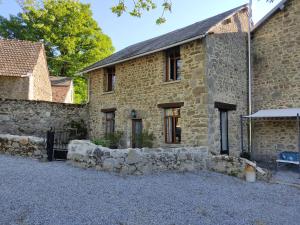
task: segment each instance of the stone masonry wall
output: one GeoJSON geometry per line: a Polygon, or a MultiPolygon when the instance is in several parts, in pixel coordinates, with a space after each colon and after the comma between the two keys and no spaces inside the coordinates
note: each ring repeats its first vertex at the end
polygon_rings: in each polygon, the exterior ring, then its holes
{"type": "MultiPolygon", "coordinates": [[[[255,112],[261,109],[286,108],[300,108],[300,53],[300,0],[288,0],[283,11],[278,11],[263,24],[254,31],[253,36],[253,107],[255,112]]],[[[253,142],[253,152],[256,156],[260,155],[263,157],[268,155],[273,159],[276,152],[275,146],[278,145],[283,149],[296,150],[297,142],[295,128],[292,122],[277,121],[269,122],[258,121],[254,123],[253,133],[254,137],[253,142]]]]}
{"type": "Polygon", "coordinates": [[[278,153],[284,150],[289,151],[297,151],[298,145],[297,147],[298,139],[298,129],[295,120],[286,120],[264,121],[258,120],[260,121],[253,121],[254,126],[255,130],[253,132],[253,151],[252,155],[255,160],[261,160],[266,162],[270,161],[274,161],[276,158],[278,153]]]}
{"type": "Polygon", "coordinates": [[[29,78],[27,77],[22,78],[18,77],[12,77],[6,76],[8,77],[2,76],[0,78],[0,98],[17,99],[28,99],[29,95],[29,78]]]}
{"type": "Polygon", "coordinates": [[[21,156],[34,158],[44,160],[47,158],[47,154],[45,146],[45,140],[42,138],[35,137],[29,136],[20,136],[14,135],[0,134],[0,153],[5,154],[21,156]]]}
{"type": "Polygon", "coordinates": [[[219,154],[220,150],[220,111],[214,106],[214,102],[218,102],[236,105],[236,110],[228,111],[228,125],[229,153],[232,155],[239,155],[240,151],[240,144],[241,138],[240,133],[240,115],[246,115],[248,110],[247,97],[247,78],[248,74],[247,69],[247,36],[248,24],[246,12],[244,11],[231,18],[231,22],[227,21],[226,25],[217,25],[212,31],[213,33],[208,36],[205,41],[206,59],[206,70],[208,93],[208,108],[209,122],[208,127],[209,135],[208,135],[210,151],[219,154]]]}
{"type": "Polygon", "coordinates": [[[83,120],[87,128],[88,124],[88,119],[87,107],[84,105],[80,105],[66,104],[47,102],[40,101],[18,100],[10,100],[0,99],[0,134],[26,135],[42,137],[45,137],[47,131],[52,127],[58,129],[65,127],[69,127],[71,122],[74,121],[79,123],[83,120]]]}
{"type": "Polygon", "coordinates": [[[89,110],[90,115],[91,133],[92,138],[102,137],[104,133],[103,116],[100,109],[111,108],[116,108],[116,130],[125,131],[125,147],[131,147],[131,136],[132,122],[130,118],[130,111],[135,108],[139,118],[143,119],[143,129],[153,132],[156,138],[154,147],[167,145],[164,142],[164,109],[158,107],[157,105],[161,103],[169,103],[184,102],[184,106],[181,109],[182,145],[187,146],[207,146],[207,108],[206,106],[207,94],[204,77],[204,51],[202,41],[195,41],[180,46],[182,62],[182,80],[171,82],[164,82],[165,74],[165,52],[159,52],[116,65],[116,87],[114,92],[105,93],[103,90],[104,86],[104,70],[100,69],[89,74],[91,86],[89,110]]]}
{"type": "Polygon", "coordinates": [[[47,64],[46,57],[43,48],[42,48],[39,55],[37,63],[33,71],[33,99],[31,100],[37,100],[52,101],[52,91],[47,64]]]}
{"type": "Polygon", "coordinates": [[[163,148],[123,149],[111,149],[96,145],[87,140],[72,140],[68,146],[68,162],[75,166],[86,168],[96,168],[97,170],[113,172],[123,175],[144,175],[164,171],[189,172],[194,172],[205,169],[241,178],[244,178],[245,172],[244,172],[246,164],[253,166],[256,170],[258,179],[267,180],[270,178],[270,173],[258,167],[252,162],[242,158],[221,155],[215,156],[210,155],[207,147],[190,147],[168,148],[163,148]]]}
{"type": "MultiPolygon", "coordinates": [[[[184,44],[180,46],[182,62],[182,80],[173,82],[164,82],[165,72],[165,52],[159,52],[122,63],[116,65],[116,87],[114,92],[105,93],[103,90],[104,86],[104,70],[100,69],[89,73],[90,82],[91,86],[90,91],[90,102],[89,107],[91,131],[92,138],[100,137],[104,135],[103,116],[100,109],[116,108],[116,130],[125,131],[125,147],[131,146],[131,126],[130,111],[135,108],[139,118],[143,119],[143,125],[144,129],[154,133],[156,138],[154,147],[161,146],[173,147],[188,146],[208,146],[208,136],[212,135],[208,131],[208,87],[206,74],[208,64],[205,60],[211,60],[207,56],[205,44],[203,39],[184,44]],[[181,109],[181,120],[182,136],[181,145],[166,145],[164,142],[164,119],[163,121],[164,110],[156,106],[161,103],[175,103],[184,101],[184,105],[181,109]]],[[[232,23],[218,24],[210,32],[221,33],[232,33],[242,32],[245,24],[246,12],[242,11],[231,18],[232,23]]],[[[238,60],[234,65],[244,61],[243,48],[234,59],[238,60]]],[[[243,66],[237,66],[238,72],[228,73],[228,76],[236,76],[237,73],[244,72],[243,66]]],[[[215,54],[225,53],[224,58],[228,56],[228,51],[221,51],[215,54]]],[[[231,37],[230,44],[237,45],[231,37]]],[[[238,43],[243,47],[245,43],[239,40],[238,43]]],[[[228,88],[233,90],[233,85],[228,88]]],[[[224,57],[219,55],[219,59],[224,57]]],[[[222,72],[227,74],[227,70],[222,72]]]]}

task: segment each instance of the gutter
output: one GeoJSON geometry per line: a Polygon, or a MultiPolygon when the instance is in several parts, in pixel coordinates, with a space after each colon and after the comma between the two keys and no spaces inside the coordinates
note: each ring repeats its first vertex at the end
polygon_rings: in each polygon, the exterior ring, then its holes
{"type": "MultiPolygon", "coordinates": [[[[252,65],[251,54],[252,56],[251,47],[251,33],[252,15],[252,0],[249,0],[248,9],[248,115],[251,115],[252,113],[252,65]]],[[[252,122],[250,117],[249,122],[249,143],[248,148],[249,152],[252,152],[252,122]]]]}

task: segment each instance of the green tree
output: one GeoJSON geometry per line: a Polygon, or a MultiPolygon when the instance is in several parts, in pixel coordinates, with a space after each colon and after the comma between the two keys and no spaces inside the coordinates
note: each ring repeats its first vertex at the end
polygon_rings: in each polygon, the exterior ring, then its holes
{"type": "MultiPolygon", "coordinates": [[[[104,58],[113,53],[114,49],[110,38],[102,32],[97,23],[92,17],[92,12],[89,4],[84,4],[77,0],[43,0],[40,5],[36,1],[32,0],[22,5],[24,11],[16,16],[12,16],[8,19],[0,16],[0,36],[6,38],[12,38],[35,41],[42,41],[45,45],[48,61],[49,70],[51,75],[75,77],[76,72],[88,65],[104,58]]],[[[86,99],[86,83],[83,78],[76,77],[74,81],[75,87],[75,102],[79,103],[86,99]]]]}

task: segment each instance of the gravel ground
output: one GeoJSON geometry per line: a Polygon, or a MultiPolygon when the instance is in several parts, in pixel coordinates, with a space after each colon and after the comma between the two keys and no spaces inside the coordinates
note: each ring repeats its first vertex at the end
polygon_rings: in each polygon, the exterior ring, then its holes
{"type": "Polygon", "coordinates": [[[72,167],[63,162],[42,163],[34,160],[0,155],[0,225],[14,224],[27,225],[98,225],[102,224],[109,225],[194,225],[198,224],[231,225],[237,224],[272,225],[295,224],[299,225],[300,217],[300,190],[289,186],[258,182],[251,184],[235,178],[210,172],[188,173],[164,173],[148,176],[136,176],[122,177],[112,174],[91,170],[86,170],[72,167]]]}

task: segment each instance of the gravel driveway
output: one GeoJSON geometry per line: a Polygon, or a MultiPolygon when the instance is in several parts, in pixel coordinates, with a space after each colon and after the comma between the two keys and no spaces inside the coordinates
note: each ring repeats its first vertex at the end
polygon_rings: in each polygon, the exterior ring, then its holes
{"type": "Polygon", "coordinates": [[[0,225],[12,224],[29,225],[37,224],[42,225],[147,225],[155,224],[160,225],[188,225],[200,224],[229,225],[240,224],[270,225],[299,224],[300,218],[300,190],[292,187],[258,182],[253,184],[231,177],[209,172],[200,172],[196,174],[188,173],[181,174],[175,173],[163,173],[158,175],[121,177],[116,175],[92,170],[86,170],[72,167],[63,162],[42,163],[34,160],[0,155],[0,225]]]}

